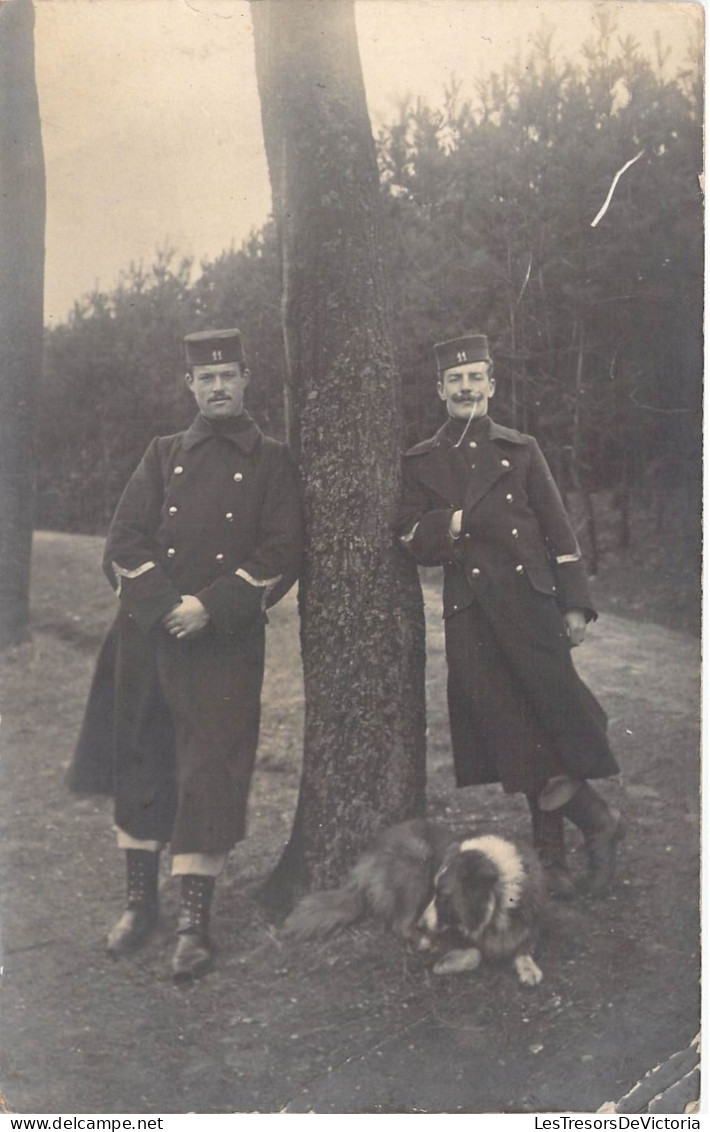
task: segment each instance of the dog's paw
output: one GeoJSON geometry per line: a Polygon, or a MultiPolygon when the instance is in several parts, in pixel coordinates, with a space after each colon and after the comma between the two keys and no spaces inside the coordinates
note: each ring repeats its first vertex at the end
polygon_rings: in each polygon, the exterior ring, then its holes
{"type": "Polygon", "coordinates": [[[543,975],[541,971],[530,955],[522,955],[516,957],[514,961],[515,968],[519,979],[523,984],[532,986],[537,985],[542,981],[543,975]]]}
{"type": "Polygon", "coordinates": [[[459,973],[476,969],[479,965],[482,957],[480,951],[474,947],[469,949],[455,949],[450,951],[440,960],[434,966],[433,970],[435,975],[442,975],[459,973]]]}

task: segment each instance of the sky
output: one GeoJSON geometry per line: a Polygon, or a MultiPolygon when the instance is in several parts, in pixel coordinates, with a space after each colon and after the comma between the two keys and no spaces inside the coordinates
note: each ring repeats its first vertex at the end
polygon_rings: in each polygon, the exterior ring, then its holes
{"type": "MultiPolygon", "coordinates": [[[[45,321],[52,326],[64,321],[75,300],[96,287],[110,290],[131,262],[152,265],[158,248],[171,247],[199,263],[240,242],[269,218],[271,199],[262,138],[249,3],[244,0],[36,0],[35,52],[47,178],[45,321]]],[[[553,29],[560,58],[574,58],[593,31],[597,8],[612,8],[621,34],[632,34],[646,51],[653,54],[656,33],[672,51],[669,71],[682,64],[690,39],[702,23],[702,5],[678,0],[356,0],[358,37],[373,130],[392,119],[403,96],[423,96],[431,105],[440,104],[446,83],[456,76],[465,94],[474,94],[474,80],[504,67],[518,51],[525,54],[543,21],[553,29]]]]}

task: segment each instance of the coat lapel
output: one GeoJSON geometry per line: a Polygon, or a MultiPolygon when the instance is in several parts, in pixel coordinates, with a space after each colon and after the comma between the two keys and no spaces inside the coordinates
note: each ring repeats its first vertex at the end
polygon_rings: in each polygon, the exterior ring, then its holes
{"type": "Polygon", "coordinates": [[[524,438],[517,432],[498,425],[489,418],[487,434],[481,437],[481,441],[475,450],[474,469],[469,468],[469,476],[463,504],[464,517],[468,515],[472,510],[501,478],[512,473],[513,460],[505,444],[501,445],[496,442],[501,440],[520,445],[525,443],[524,438]]]}
{"type": "Polygon", "coordinates": [[[446,423],[433,437],[409,450],[406,458],[416,460],[423,456],[417,469],[417,476],[432,492],[446,500],[449,506],[463,507],[465,515],[472,510],[498,480],[511,472],[514,458],[507,444],[523,446],[527,443],[525,437],[516,431],[497,424],[488,418],[487,431],[478,434],[477,448],[472,449],[466,439],[460,447],[456,447],[446,423]]]}
{"type": "Polygon", "coordinates": [[[453,447],[447,436],[445,424],[432,439],[417,446],[414,455],[427,455],[426,459],[421,460],[417,470],[419,479],[432,491],[446,500],[449,505],[459,505],[462,498],[463,475],[465,474],[465,460],[462,453],[453,447]]]}
{"type": "Polygon", "coordinates": [[[495,444],[484,443],[476,451],[475,469],[469,471],[468,481],[463,504],[464,516],[468,515],[497,481],[510,472],[511,464],[495,444]]]}

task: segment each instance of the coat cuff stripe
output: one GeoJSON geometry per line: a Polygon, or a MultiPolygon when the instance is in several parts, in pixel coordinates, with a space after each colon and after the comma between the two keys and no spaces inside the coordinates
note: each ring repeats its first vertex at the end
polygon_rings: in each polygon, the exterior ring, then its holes
{"type": "Polygon", "coordinates": [[[256,587],[271,589],[281,580],[283,575],[278,575],[272,578],[266,579],[256,579],[245,570],[240,568],[235,571],[236,575],[244,580],[249,584],[256,587]]]}
{"type": "Polygon", "coordinates": [[[116,592],[119,597],[121,593],[121,586],[123,578],[132,579],[137,578],[155,568],[155,562],[149,561],[145,563],[133,570],[129,570],[122,567],[113,560],[111,566],[116,582],[116,592]]]}
{"type": "Polygon", "coordinates": [[[147,572],[151,569],[155,568],[155,562],[149,561],[143,564],[135,569],[131,570],[122,567],[113,560],[111,565],[116,578],[135,578],[140,576],[147,572]]]}

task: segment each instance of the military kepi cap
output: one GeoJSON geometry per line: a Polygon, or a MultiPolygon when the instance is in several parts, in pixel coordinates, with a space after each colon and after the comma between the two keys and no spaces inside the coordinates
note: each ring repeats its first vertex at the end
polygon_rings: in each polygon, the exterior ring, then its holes
{"type": "Polygon", "coordinates": [[[491,360],[486,335],[469,332],[461,337],[435,344],[434,349],[439,372],[464,364],[491,360]]]}
{"type": "Polygon", "coordinates": [[[185,356],[188,365],[208,365],[226,363],[238,363],[245,366],[245,360],[240,329],[232,328],[228,329],[200,331],[188,334],[184,339],[185,356]]]}

